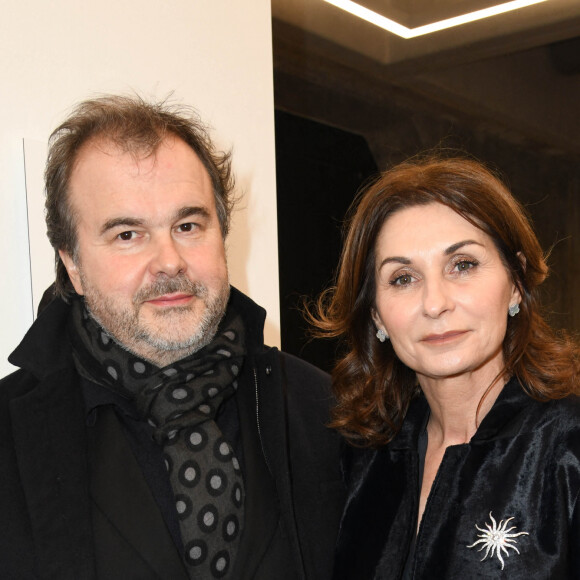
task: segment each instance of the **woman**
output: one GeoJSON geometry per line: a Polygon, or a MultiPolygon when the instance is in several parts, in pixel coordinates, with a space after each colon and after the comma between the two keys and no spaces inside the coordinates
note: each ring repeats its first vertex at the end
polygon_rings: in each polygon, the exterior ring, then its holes
{"type": "Polygon", "coordinates": [[[548,273],[539,243],[520,205],[497,178],[475,161],[430,159],[403,164],[386,173],[359,195],[350,223],[335,287],[320,299],[315,322],[320,334],[344,337],[348,348],[332,375],[337,402],[332,423],[352,445],[345,451],[344,466],[349,492],[337,546],[334,579],[363,580],[369,579],[580,578],[580,403],[578,399],[579,349],[567,336],[554,333],[541,316],[537,289],[548,273]]]}

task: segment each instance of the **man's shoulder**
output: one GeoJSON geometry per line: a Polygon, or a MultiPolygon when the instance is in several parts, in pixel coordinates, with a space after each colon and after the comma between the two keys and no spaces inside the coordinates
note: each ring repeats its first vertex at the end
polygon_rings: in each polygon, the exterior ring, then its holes
{"type": "Polygon", "coordinates": [[[314,365],[294,355],[279,350],[281,360],[281,364],[285,366],[287,372],[291,374],[293,378],[306,378],[317,381],[322,385],[330,386],[330,375],[314,365]]]}
{"type": "Polygon", "coordinates": [[[38,383],[35,377],[26,371],[19,369],[1,379],[0,380],[0,448],[4,449],[6,445],[12,447],[11,422],[11,410],[13,402],[19,399],[25,400],[27,395],[37,387],[38,383]]]}
{"type": "Polygon", "coordinates": [[[0,401],[10,400],[10,399],[24,395],[31,390],[38,384],[38,380],[30,373],[22,369],[18,369],[0,380],[0,401]]]}
{"type": "MultiPolygon", "coordinates": [[[[287,395],[289,407],[291,411],[291,420],[299,422],[303,421],[320,426],[326,425],[330,419],[330,409],[335,405],[335,399],[332,393],[330,375],[308,362],[288,353],[280,352],[280,362],[282,375],[287,395]]],[[[325,426],[324,431],[330,431],[325,426]]]]}
{"type": "Polygon", "coordinates": [[[311,403],[317,403],[321,404],[325,407],[332,405],[334,401],[331,391],[331,380],[330,375],[312,364],[294,355],[281,351],[277,351],[279,356],[279,361],[282,378],[290,395],[306,404],[311,403]]]}

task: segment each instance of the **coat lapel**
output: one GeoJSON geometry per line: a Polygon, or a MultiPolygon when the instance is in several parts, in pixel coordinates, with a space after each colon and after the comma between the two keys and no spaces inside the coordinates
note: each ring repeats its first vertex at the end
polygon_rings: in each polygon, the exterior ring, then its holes
{"type": "Polygon", "coordinates": [[[73,387],[73,371],[62,370],[44,378],[35,389],[11,402],[10,408],[15,445],[22,484],[30,516],[37,556],[39,577],[82,580],[95,578],[88,482],[85,427],[81,393],[79,389],[73,387]]]}
{"type": "Polygon", "coordinates": [[[160,578],[171,578],[177,580],[187,580],[188,576],[178,551],[166,527],[164,520],[144,478],[112,407],[100,407],[97,415],[98,419],[89,440],[90,476],[90,492],[97,508],[115,529],[160,578]]]}
{"type": "MultiPolygon", "coordinates": [[[[241,382],[237,395],[245,469],[245,522],[234,570],[233,577],[242,580],[251,580],[255,575],[256,570],[268,547],[276,530],[280,516],[280,510],[275,485],[264,459],[257,426],[255,394],[251,388],[254,383],[253,379],[241,382]]],[[[251,374],[254,368],[246,371],[251,374]]]]}
{"type": "Polygon", "coordinates": [[[392,453],[385,449],[373,452],[364,472],[352,479],[346,506],[341,523],[337,545],[333,580],[370,580],[376,578],[375,572],[387,545],[389,554],[401,554],[400,561],[396,562],[392,560],[381,564],[378,569],[391,571],[384,578],[399,578],[397,573],[404,562],[410,539],[406,530],[413,527],[407,525],[416,508],[416,485],[412,485],[415,462],[410,451],[396,451],[392,453]],[[405,529],[396,529],[396,522],[405,522],[405,529]]]}
{"type": "Polygon", "coordinates": [[[421,397],[413,401],[404,424],[397,436],[388,445],[376,450],[358,450],[351,448],[345,451],[343,462],[348,467],[349,492],[340,528],[336,552],[334,580],[346,580],[397,579],[402,574],[414,530],[412,523],[415,519],[418,507],[419,481],[419,462],[417,444],[420,430],[424,426],[428,409],[426,401],[421,397]]]}

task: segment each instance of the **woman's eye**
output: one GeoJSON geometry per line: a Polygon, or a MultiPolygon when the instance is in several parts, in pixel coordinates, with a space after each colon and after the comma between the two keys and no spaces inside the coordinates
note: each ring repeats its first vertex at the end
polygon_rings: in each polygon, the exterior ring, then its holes
{"type": "Polygon", "coordinates": [[[411,284],[413,280],[413,277],[409,274],[404,274],[397,277],[390,282],[391,285],[401,286],[405,286],[411,284]]]}
{"type": "Polygon", "coordinates": [[[469,270],[477,266],[477,263],[474,261],[467,260],[463,260],[458,262],[455,264],[455,269],[460,272],[464,272],[469,270]]]}

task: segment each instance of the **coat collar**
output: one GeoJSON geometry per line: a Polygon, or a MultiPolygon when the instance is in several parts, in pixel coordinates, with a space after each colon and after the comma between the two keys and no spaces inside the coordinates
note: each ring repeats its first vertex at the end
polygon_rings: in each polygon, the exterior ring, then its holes
{"type": "MultiPolygon", "coordinates": [[[[488,413],[484,418],[470,442],[474,444],[512,436],[525,427],[524,422],[530,407],[542,404],[530,397],[516,378],[512,377],[505,385],[488,413]]],[[[429,409],[425,396],[420,392],[411,403],[401,429],[389,445],[391,449],[403,449],[416,450],[420,432],[428,419],[429,409]]]]}
{"type": "Polygon", "coordinates": [[[18,346],[9,357],[9,362],[28,371],[38,379],[42,379],[62,370],[74,367],[67,328],[70,306],[59,298],[55,298],[43,309],[18,346]]]}
{"type": "Polygon", "coordinates": [[[264,351],[264,325],[266,317],[266,310],[257,304],[247,296],[232,286],[230,288],[230,296],[228,308],[233,308],[241,314],[246,334],[248,354],[258,354],[264,351]]]}
{"type": "Polygon", "coordinates": [[[511,438],[516,434],[533,428],[525,422],[532,408],[545,404],[532,398],[525,392],[524,388],[517,378],[512,377],[503,388],[491,409],[484,418],[470,443],[477,444],[504,438],[511,438]]]}

